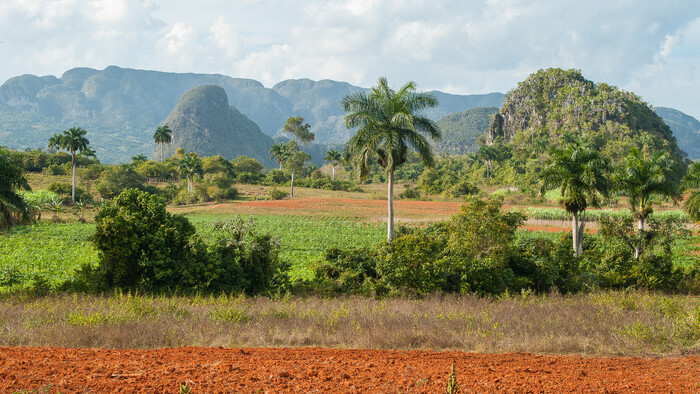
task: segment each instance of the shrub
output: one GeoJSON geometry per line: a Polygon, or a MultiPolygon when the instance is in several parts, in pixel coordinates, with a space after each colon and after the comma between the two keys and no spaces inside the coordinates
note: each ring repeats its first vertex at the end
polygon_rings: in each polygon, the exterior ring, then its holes
{"type": "Polygon", "coordinates": [[[207,254],[205,245],[195,235],[195,229],[184,216],[172,215],[166,212],[164,202],[157,196],[134,189],[127,189],[112,201],[104,204],[95,218],[96,226],[93,241],[99,253],[100,262],[96,273],[101,285],[108,288],[116,287],[148,290],[208,289],[211,282],[217,279],[219,273],[217,267],[207,254]]]}
{"type": "Polygon", "coordinates": [[[61,165],[58,165],[54,164],[54,165],[47,166],[45,170],[46,174],[51,175],[57,176],[58,175],[66,175],[67,173],[65,167],[61,165]]]}
{"type": "Polygon", "coordinates": [[[280,190],[276,188],[273,188],[268,191],[268,195],[271,199],[275,200],[279,200],[284,198],[287,197],[289,193],[280,190]]]}
{"type": "Polygon", "coordinates": [[[375,250],[365,247],[366,248],[344,250],[333,248],[327,250],[324,254],[324,260],[315,270],[315,280],[316,290],[325,293],[356,293],[369,295],[375,292],[377,275],[376,266],[377,254],[375,250]]]}
{"type": "Polygon", "coordinates": [[[420,197],[420,191],[416,188],[408,184],[405,184],[404,187],[405,187],[404,191],[399,194],[399,197],[403,199],[419,199],[420,197]]]}
{"type": "Polygon", "coordinates": [[[276,242],[269,234],[258,234],[254,227],[254,222],[237,218],[231,221],[215,223],[217,238],[214,245],[210,248],[214,257],[219,263],[221,267],[221,274],[215,284],[218,290],[231,291],[243,291],[247,294],[252,295],[264,293],[274,287],[282,287],[288,282],[287,273],[288,267],[280,263],[278,256],[278,246],[276,242]]]}
{"type": "MultiPolygon", "coordinates": [[[[62,183],[54,182],[49,185],[47,189],[50,192],[55,193],[59,197],[63,198],[64,200],[71,199],[72,185],[67,183],[62,183]]],[[[75,190],[75,195],[76,201],[87,201],[90,197],[85,190],[77,186],[75,190]]]]}
{"type": "Polygon", "coordinates": [[[96,189],[102,198],[110,199],[118,195],[126,189],[133,189],[146,190],[146,180],[144,176],[137,173],[131,166],[125,165],[119,165],[108,168],[101,173],[96,189]]]}

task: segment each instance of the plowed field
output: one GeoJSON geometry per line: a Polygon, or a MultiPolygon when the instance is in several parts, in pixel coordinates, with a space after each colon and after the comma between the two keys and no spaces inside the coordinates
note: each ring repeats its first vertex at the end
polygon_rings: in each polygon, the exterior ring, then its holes
{"type": "Polygon", "coordinates": [[[332,393],[358,392],[377,393],[444,393],[451,364],[455,363],[457,382],[461,393],[482,392],[700,392],[700,357],[668,358],[622,358],[509,354],[493,355],[457,352],[356,350],[339,350],[312,348],[290,349],[274,349],[173,348],[154,350],[120,350],[0,347],[0,392],[132,392],[177,393],[185,382],[193,392],[223,393],[306,392],[332,393]]]}

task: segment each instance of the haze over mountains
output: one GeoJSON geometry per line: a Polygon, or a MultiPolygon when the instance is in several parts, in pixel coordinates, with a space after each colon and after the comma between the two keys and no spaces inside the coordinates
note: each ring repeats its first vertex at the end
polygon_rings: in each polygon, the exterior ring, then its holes
{"type": "MultiPolygon", "coordinates": [[[[88,137],[100,160],[109,163],[129,161],[132,156],[141,153],[151,156],[154,147],[152,136],[157,126],[166,122],[185,92],[200,85],[219,85],[235,111],[223,116],[238,119],[237,124],[247,123],[246,130],[254,130],[253,121],[264,134],[270,137],[278,136],[286,119],[291,116],[302,116],[312,127],[317,143],[344,143],[350,136],[343,123],[343,114],[338,105],[340,99],[350,92],[365,89],[347,83],[327,80],[313,81],[307,79],[282,81],[271,88],[266,88],[258,81],[213,74],[174,73],[128,69],[111,66],[103,70],[78,68],[67,71],[61,77],[24,75],[12,78],[0,86],[0,144],[16,149],[45,147],[49,136],[76,125],[89,131],[88,137]],[[244,117],[253,122],[246,123],[244,117]]],[[[440,106],[427,112],[432,119],[438,120],[445,116],[478,107],[501,107],[505,100],[502,93],[475,95],[454,95],[441,92],[433,92],[440,101],[440,106]]],[[[688,152],[691,158],[700,157],[700,133],[692,130],[698,121],[676,110],[659,108],[674,132],[686,133],[677,137],[680,147],[688,152]]],[[[470,112],[468,122],[473,128],[465,131],[471,138],[485,122],[474,117],[490,115],[494,110],[470,112]]],[[[451,130],[449,138],[472,152],[475,143],[466,140],[451,130]]],[[[438,146],[441,151],[458,153],[464,149],[447,146],[438,146]]],[[[270,140],[256,136],[258,144],[268,144],[270,140]]],[[[258,147],[255,156],[261,155],[265,147],[258,147]]],[[[397,86],[406,81],[389,81],[397,86]]]]}

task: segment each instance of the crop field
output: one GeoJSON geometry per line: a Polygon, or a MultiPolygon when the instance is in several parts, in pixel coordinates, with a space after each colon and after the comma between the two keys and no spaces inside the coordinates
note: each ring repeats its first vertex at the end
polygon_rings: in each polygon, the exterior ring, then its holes
{"type": "MultiPolygon", "coordinates": [[[[85,224],[77,222],[57,223],[44,221],[32,226],[19,226],[0,236],[0,294],[22,289],[43,287],[52,291],[70,283],[78,268],[84,264],[95,265],[98,261],[98,255],[89,239],[95,228],[94,224],[85,224]]],[[[291,264],[291,279],[310,279],[316,262],[320,260],[325,250],[332,247],[347,248],[360,245],[369,245],[381,241],[386,233],[386,224],[339,218],[319,218],[284,215],[241,215],[242,219],[254,221],[257,230],[262,233],[270,233],[281,245],[281,259],[291,264]]],[[[210,240],[213,235],[215,223],[231,219],[236,216],[217,214],[189,214],[188,217],[204,240],[210,240]]]]}
{"type": "MultiPolygon", "coordinates": [[[[278,201],[247,201],[224,204],[207,204],[169,208],[171,212],[184,214],[195,226],[201,237],[206,241],[211,240],[216,222],[229,220],[237,216],[254,222],[257,230],[262,233],[270,233],[280,244],[280,258],[291,264],[291,280],[312,279],[313,270],[322,257],[325,250],[332,247],[347,248],[376,244],[384,239],[387,226],[383,220],[386,201],[333,198],[305,198],[278,201]]],[[[96,265],[98,256],[89,239],[94,230],[94,224],[71,221],[56,224],[45,219],[34,226],[19,226],[0,236],[0,294],[31,288],[43,288],[54,291],[69,284],[82,264],[96,265]]],[[[396,210],[399,222],[416,225],[448,218],[459,210],[459,202],[397,201],[396,210]]],[[[551,232],[570,231],[564,209],[510,206],[505,208],[519,210],[535,221],[553,221],[545,226],[526,224],[523,230],[551,232]]],[[[700,248],[696,236],[694,240],[678,243],[677,248],[696,255],[700,248]]],[[[591,219],[604,214],[616,216],[629,215],[628,210],[590,210],[591,219]]],[[[681,210],[659,212],[653,215],[684,217],[681,210]]],[[[74,220],[73,215],[64,214],[63,219],[74,220]]],[[[588,229],[595,233],[595,224],[591,223],[588,229]]]]}

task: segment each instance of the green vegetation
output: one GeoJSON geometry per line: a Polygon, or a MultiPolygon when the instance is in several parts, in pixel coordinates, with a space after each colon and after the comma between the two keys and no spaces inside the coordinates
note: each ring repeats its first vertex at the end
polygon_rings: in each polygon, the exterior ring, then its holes
{"type": "Polygon", "coordinates": [[[553,149],[551,153],[553,157],[551,163],[546,167],[541,176],[543,184],[542,191],[555,186],[559,188],[565,210],[572,214],[573,249],[575,257],[582,256],[583,237],[586,220],[585,212],[588,206],[597,207],[599,194],[606,195],[609,191],[608,180],[605,175],[608,170],[608,164],[596,151],[576,145],[571,145],[563,150],[553,149]]]}
{"type": "MultiPolygon", "coordinates": [[[[76,159],[77,153],[81,153],[89,150],[89,141],[84,137],[88,132],[80,128],[76,128],[74,127],[64,131],[62,134],[54,134],[48,141],[48,147],[52,149],[56,148],[63,149],[69,152],[71,156],[72,176],[72,187],[71,198],[74,203],[76,200],[75,192],[76,180],[76,169],[77,163],[76,159]]],[[[90,154],[94,156],[94,151],[90,150],[90,154]]]]}
{"type": "Polygon", "coordinates": [[[29,206],[25,199],[17,192],[22,189],[29,190],[30,188],[25,175],[25,171],[21,164],[10,156],[8,151],[0,146],[0,229],[8,228],[20,222],[25,222],[29,221],[29,206]]]}
{"type": "Polygon", "coordinates": [[[532,74],[515,89],[508,94],[506,102],[491,124],[487,138],[487,143],[507,153],[494,159],[492,183],[529,189],[535,185],[552,148],[564,149],[567,144],[575,143],[600,153],[601,157],[615,163],[622,162],[632,148],[636,148],[646,154],[650,152],[665,152],[674,164],[673,181],[678,183],[687,165],[686,155],[679,149],[677,142],[668,126],[638,97],[603,83],[597,84],[587,80],[576,70],[547,69],[532,74]]]}

